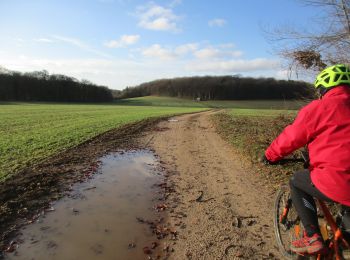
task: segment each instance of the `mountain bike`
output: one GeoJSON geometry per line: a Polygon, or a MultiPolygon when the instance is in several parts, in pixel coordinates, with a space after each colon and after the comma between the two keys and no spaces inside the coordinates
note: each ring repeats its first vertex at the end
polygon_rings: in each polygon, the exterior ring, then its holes
{"type": "MultiPolygon", "coordinates": [[[[343,259],[350,259],[350,251],[349,240],[346,233],[343,231],[344,229],[342,222],[344,209],[340,204],[334,203],[327,203],[321,200],[316,199],[318,207],[318,216],[321,233],[328,249],[326,254],[322,255],[298,255],[290,250],[291,242],[303,237],[304,231],[302,224],[293,205],[290,194],[289,186],[285,185],[282,185],[276,194],[273,220],[274,218],[274,227],[277,244],[280,252],[287,259],[334,259],[338,260],[343,259]]],[[[308,156],[304,151],[302,155],[304,161],[307,162],[308,156]]]]}

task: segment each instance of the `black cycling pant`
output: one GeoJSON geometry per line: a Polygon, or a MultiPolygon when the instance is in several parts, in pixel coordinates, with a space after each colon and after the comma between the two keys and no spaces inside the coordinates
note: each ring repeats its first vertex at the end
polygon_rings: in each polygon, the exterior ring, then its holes
{"type": "Polygon", "coordinates": [[[310,170],[303,170],[301,171],[295,172],[290,180],[290,185],[292,202],[298,214],[308,236],[311,236],[315,233],[320,232],[319,229],[317,214],[317,208],[314,199],[315,198],[331,202],[332,200],[327,197],[316,188],[313,184],[310,177],[310,170]]]}

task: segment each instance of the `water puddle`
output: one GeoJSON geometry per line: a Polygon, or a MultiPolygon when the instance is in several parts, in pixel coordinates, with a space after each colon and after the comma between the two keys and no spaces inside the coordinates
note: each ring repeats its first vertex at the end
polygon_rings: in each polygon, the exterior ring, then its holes
{"type": "Polygon", "coordinates": [[[149,246],[146,251],[157,246],[156,239],[148,225],[142,224],[143,220],[153,220],[159,217],[152,207],[157,204],[156,191],[154,186],[162,180],[158,167],[158,163],[154,155],[149,151],[126,152],[121,154],[111,154],[100,159],[102,163],[99,170],[101,174],[97,174],[89,181],[75,186],[71,195],[62,199],[54,204],[51,212],[40,217],[35,224],[25,226],[19,239],[19,246],[14,253],[8,253],[4,259],[33,259],[37,260],[58,259],[72,260],[77,259],[147,259],[144,246],[149,246]]]}

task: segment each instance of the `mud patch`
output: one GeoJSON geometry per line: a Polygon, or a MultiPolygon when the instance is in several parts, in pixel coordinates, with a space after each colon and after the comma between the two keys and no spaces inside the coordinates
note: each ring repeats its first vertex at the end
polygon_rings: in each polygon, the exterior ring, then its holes
{"type": "Polygon", "coordinates": [[[176,227],[178,232],[176,241],[170,244],[174,253],[170,255],[172,259],[181,260],[190,259],[280,259],[274,244],[272,221],[270,217],[273,204],[270,194],[270,190],[261,185],[264,178],[248,168],[243,167],[237,152],[218,135],[211,119],[214,112],[204,112],[200,114],[180,116],[176,118],[178,122],[162,122],[156,127],[169,129],[151,134],[155,137],[150,140],[150,136],[144,138],[144,142],[158,154],[168,175],[167,185],[173,189],[164,202],[168,207],[169,216],[167,220],[169,224],[176,227]]]}
{"type": "Polygon", "coordinates": [[[155,197],[155,189],[159,189],[158,185],[162,179],[157,160],[153,153],[147,150],[139,151],[116,153],[105,156],[100,160],[101,164],[95,176],[87,182],[75,185],[70,195],[55,203],[50,209],[50,213],[41,216],[37,219],[35,224],[26,226],[22,231],[22,235],[17,238],[17,250],[13,253],[8,253],[5,259],[130,259],[146,259],[145,254],[153,254],[159,245],[149,226],[138,223],[140,219],[147,219],[153,223],[160,218],[159,213],[155,213],[154,206],[160,199],[155,197]]]}
{"type": "Polygon", "coordinates": [[[71,190],[71,184],[78,182],[83,182],[93,175],[98,165],[98,158],[108,153],[119,151],[122,149],[139,148],[135,143],[135,138],[141,136],[147,131],[153,129],[157,122],[165,119],[167,117],[148,119],[135,123],[131,123],[117,129],[111,130],[85,142],[78,146],[64,151],[20,172],[17,173],[5,181],[0,183],[0,252],[8,247],[12,238],[16,233],[18,228],[29,221],[35,220],[44,209],[50,208],[50,202],[55,201],[71,190]]]}

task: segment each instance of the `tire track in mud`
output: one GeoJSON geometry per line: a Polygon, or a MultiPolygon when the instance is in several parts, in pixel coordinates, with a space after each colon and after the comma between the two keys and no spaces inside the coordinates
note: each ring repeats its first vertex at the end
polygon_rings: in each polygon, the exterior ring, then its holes
{"type": "Polygon", "coordinates": [[[168,196],[169,222],[178,228],[178,239],[170,242],[175,250],[170,259],[280,259],[278,252],[275,246],[272,217],[273,199],[272,193],[262,186],[262,177],[251,169],[244,169],[239,158],[232,147],[220,138],[210,120],[210,115],[216,112],[208,112],[179,116],[169,121],[160,123],[157,127],[158,131],[150,133],[142,139],[150,147],[159,155],[169,175],[168,180],[176,191],[168,196]]]}

